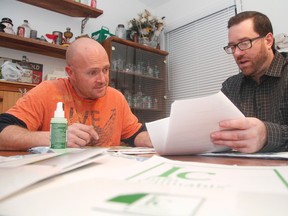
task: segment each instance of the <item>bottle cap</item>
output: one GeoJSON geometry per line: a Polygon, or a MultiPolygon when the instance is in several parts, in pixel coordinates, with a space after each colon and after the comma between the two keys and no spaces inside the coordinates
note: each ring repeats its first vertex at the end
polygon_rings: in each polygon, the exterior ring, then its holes
{"type": "Polygon", "coordinates": [[[56,109],[54,113],[54,117],[64,117],[64,115],[63,102],[58,102],[57,105],[56,109]]]}

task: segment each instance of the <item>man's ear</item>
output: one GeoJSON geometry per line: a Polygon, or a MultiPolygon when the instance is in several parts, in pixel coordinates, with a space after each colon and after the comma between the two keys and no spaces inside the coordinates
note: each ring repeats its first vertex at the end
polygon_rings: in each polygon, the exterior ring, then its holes
{"type": "Polygon", "coordinates": [[[268,33],[265,38],[267,42],[267,44],[270,48],[271,47],[273,46],[274,38],[272,33],[268,33]]]}
{"type": "Polygon", "coordinates": [[[65,69],[66,72],[69,77],[71,76],[73,72],[71,68],[71,66],[66,66],[65,69]]]}

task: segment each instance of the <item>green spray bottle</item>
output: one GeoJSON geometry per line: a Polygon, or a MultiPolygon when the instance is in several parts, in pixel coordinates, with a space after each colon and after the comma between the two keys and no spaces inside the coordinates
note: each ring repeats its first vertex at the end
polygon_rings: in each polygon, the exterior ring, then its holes
{"type": "Polygon", "coordinates": [[[54,117],[51,119],[50,124],[50,145],[51,149],[65,149],[67,145],[67,120],[64,115],[63,103],[58,101],[56,109],[54,113],[54,117]]]}

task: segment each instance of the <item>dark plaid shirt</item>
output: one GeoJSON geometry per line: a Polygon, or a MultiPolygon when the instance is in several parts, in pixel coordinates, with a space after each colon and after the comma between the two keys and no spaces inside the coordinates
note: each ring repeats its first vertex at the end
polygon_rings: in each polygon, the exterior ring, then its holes
{"type": "Polygon", "coordinates": [[[284,151],[288,151],[288,63],[284,57],[276,51],[274,59],[268,70],[260,79],[260,84],[258,84],[250,77],[246,77],[241,73],[240,73],[229,78],[222,84],[222,91],[242,112],[247,117],[255,117],[263,121],[266,126],[268,134],[268,142],[260,152],[284,151]]]}

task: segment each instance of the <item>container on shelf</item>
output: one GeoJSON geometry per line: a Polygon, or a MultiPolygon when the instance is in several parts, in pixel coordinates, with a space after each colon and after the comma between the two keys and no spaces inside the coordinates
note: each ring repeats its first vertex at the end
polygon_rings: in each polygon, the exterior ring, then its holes
{"type": "Polygon", "coordinates": [[[24,37],[29,38],[30,38],[30,34],[31,28],[28,22],[28,20],[24,20],[23,24],[20,26],[23,27],[25,29],[24,32],[24,37]]]}
{"type": "Polygon", "coordinates": [[[59,31],[53,31],[52,33],[53,35],[57,35],[58,36],[55,40],[55,44],[62,45],[63,35],[63,33],[59,31]]]}
{"type": "Polygon", "coordinates": [[[125,26],[122,24],[118,24],[118,25],[115,31],[115,35],[120,38],[125,39],[126,39],[126,33],[125,26]]]}

